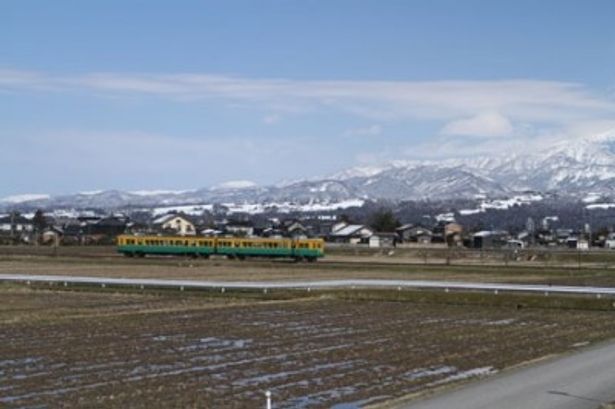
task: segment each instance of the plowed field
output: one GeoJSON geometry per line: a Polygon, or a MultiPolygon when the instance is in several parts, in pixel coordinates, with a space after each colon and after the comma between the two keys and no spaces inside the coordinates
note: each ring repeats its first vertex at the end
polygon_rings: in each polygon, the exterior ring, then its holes
{"type": "Polygon", "coordinates": [[[472,377],[493,373],[515,364],[615,336],[615,317],[609,312],[514,309],[384,302],[366,302],[317,299],[272,302],[234,301],[160,295],[58,292],[7,287],[0,290],[0,406],[11,408],[31,407],[204,408],[255,408],[264,406],[264,390],[272,390],[275,408],[322,408],[344,403],[346,408],[384,401],[411,393],[450,384],[472,377]]]}

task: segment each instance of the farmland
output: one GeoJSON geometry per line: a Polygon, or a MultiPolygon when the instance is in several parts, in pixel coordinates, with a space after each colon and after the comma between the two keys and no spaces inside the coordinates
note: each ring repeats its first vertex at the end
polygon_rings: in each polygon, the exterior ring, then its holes
{"type": "MultiPolygon", "coordinates": [[[[263,404],[263,391],[272,390],[276,408],[350,408],[381,404],[447,387],[480,376],[496,373],[513,366],[615,337],[612,298],[592,298],[418,291],[372,290],[242,292],[153,290],[36,285],[26,286],[2,284],[0,294],[0,407],[136,407],[253,408],[263,404]]],[[[615,286],[615,265],[611,265],[610,253],[595,253],[587,264],[566,263],[562,254],[557,263],[540,260],[503,261],[488,254],[483,261],[473,252],[467,260],[455,259],[451,263],[431,253],[425,261],[411,252],[390,254],[379,251],[336,249],[318,263],[294,263],[284,260],[238,260],[156,257],[137,259],[118,257],[110,247],[39,248],[29,247],[7,247],[0,250],[0,273],[49,274],[82,276],[243,281],[350,279],[415,279],[615,286]]]]}
{"type": "MultiPolygon", "coordinates": [[[[209,260],[197,259],[158,257],[139,259],[128,259],[117,255],[112,247],[74,247],[60,248],[54,256],[53,249],[46,247],[0,247],[0,273],[10,273],[101,276],[112,277],[197,279],[204,280],[295,280],[318,279],[443,279],[450,280],[573,285],[615,286],[615,263],[610,260],[612,253],[604,252],[589,253],[583,256],[589,261],[580,265],[573,262],[554,262],[551,257],[549,263],[520,261],[504,263],[500,260],[486,258],[484,263],[479,263],[479,259],[466,260],[454,259],[447,265],[445,259],[437,258],[432,254],[427,260],[409,258],[396,253],[390,256],[381,252],[363,250],[335,249],[328,253],[325,259],[313,264],[301,263],[292,263],[286,260],[252,260],[242,261],[214,258],[209,260]]],[[[557,257],[573,257],[566,252],[557,257]]],[[[479,257],[479,253],[470,253],[475,257],[479,257]]]]}
{"type": "Polygon", "coordinates": [[[405,302],[343,300],[328,296],[262,301],[239,298],[210,298],[194,295],[100,292],[61,292],[4,285],[0,289],[3,302],[0,307],[0,403],[8,408],[41,405],[71,407],[201,407],[240,408],[257,407],[263,403],[263,390],[271,389],[277,408],[319,408],[345,403],[376,404],[416,392],[443,387],[479,375],[491,374],[513,365],[600,341],[615,336],[612,312],[499,307],[428,304],[405,302]]]}

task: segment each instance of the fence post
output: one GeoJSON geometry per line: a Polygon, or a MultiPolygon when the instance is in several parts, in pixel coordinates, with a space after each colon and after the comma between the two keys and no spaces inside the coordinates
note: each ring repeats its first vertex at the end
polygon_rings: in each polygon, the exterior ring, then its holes
{"type": "Polygon", "coordinates": [[[577,249],[578,266],[578,269],[581,269],[581,250],[579,249],[577,249]]]}

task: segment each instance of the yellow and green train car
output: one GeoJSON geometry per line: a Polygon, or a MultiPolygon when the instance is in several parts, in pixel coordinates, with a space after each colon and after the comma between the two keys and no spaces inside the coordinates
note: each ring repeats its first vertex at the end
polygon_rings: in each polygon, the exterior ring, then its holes
{"type": "Polygon", "coordinates": [[[243,259],[247,257],[281,257],[312,261],[324,256],[324,241],[320,239],[290,239],[284,238],[280,239],[258,238],[225,238],[165,236],[144,236],[120,235],[117,239],[118,252],[128,256],[135,256],[142,257],[146,255],[173,255],[199,257],[208,257],[212,255],[224,255],[230,258],[243,259]]]}

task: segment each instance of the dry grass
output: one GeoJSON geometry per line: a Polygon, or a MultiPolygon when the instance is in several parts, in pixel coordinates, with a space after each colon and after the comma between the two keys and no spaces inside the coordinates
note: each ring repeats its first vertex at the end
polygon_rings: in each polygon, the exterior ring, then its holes
{"type": "Polygon", "coordinates": [[[526,267],[419,265],[373,263],[372,259],[356,259],[352,262],[340,262],[294,263],[286,261],[271,261],[263,260],[242,262],[221,259],[201,260],[192,260],[177,258],[155,258],[135,259],[113,258],[90,258],[80,257],[66,258],[11,256],[6,256],[0,259],[0,273],[47,274],[145,278],[173,278],[215,280],[294,280],[317,279],[369,278],[392,279],[446,279],[451,280],[582,285],[615,285],[615,270],[607,269],[533,268],[526,267]]]}

